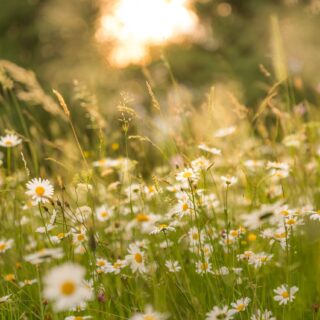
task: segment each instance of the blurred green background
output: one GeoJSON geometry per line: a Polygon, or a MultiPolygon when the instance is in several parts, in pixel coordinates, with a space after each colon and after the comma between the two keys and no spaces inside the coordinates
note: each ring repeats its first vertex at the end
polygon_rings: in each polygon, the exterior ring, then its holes
{"type": "MultiPolygon", "coordinates": [[[[194,7],[201,21],[210,31],[205,40],[200,43],[172,45],[162,49],[169,62],[175,77],[180,84],[184,85],[194,93],[194,99],[200,101],[211,86],[216,83],[232,84],[242,102],[249,107],[257,104],[265,92],[266,77],[261,71],[260,64],[264,65],[272,74],[272,63],[270,17],[275,14],[279,19],[281,34],[283,39],[288,66],[291,73],[304,79],[302,97],[308,89],[311,95],[319,89],[319,75],[316,71],[320,64],[318,51],[320,40],[318,32],[320,25],[319,11],[320,5],[318,0],[307,1],[289,0],[231,0],[227,2],[206,0],[194,1],[194,7]],[[225,15],[223,9],[226,3],[232,11],[225,15]]],[[[0,58],[12,61],[25,68],[34,70],[43,85],[58,88],[66,95],[75,78],[85,83],[102,97],[112,97],[119,94],[119,90],[130,91],[139,96],[147,93],[145,87],[145,73],[140,66],[133,66],[123,69],[118,69],[109,65],[94,38],[98,18],[102,3],[96,0],[5,0],[1,2],[0,19],[0,58]]],[[[151,63],[146,66],[155,81],[155,86],[159,94],[167,88],[170,78],[158,54],[151,63]]]]}

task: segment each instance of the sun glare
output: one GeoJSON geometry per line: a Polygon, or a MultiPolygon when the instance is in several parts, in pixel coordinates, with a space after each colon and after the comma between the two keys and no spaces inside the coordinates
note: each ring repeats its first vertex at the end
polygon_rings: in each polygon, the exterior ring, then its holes
{"type": "Polygon", "coordinates": [[[102,9],[102,15],[99,22],[99,26],[96,35],[98,42],[103,43],[114,43],[108,58],[111,64],[120,67],[124,67],[132,63],[137,64],[149,59],[149,50],[150,46],[156,46],[165,44],[169,42],[176,42],[195,33],[198,23],[197,15],[190,8],[190,0],[117,0],[113,6],[106,8],[107,12],[102,9]]]}

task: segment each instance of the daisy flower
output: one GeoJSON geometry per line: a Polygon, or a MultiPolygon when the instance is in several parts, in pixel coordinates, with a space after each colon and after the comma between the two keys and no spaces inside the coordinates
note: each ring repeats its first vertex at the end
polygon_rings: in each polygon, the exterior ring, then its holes
{"type": "Polygon", "coordinates": [[[178,261],[168,260],[165,262],[165,266],[168,268],[169,272],[176,273],[174,272],[179,272],[181,269],[181,267],[178,261]]]}
{"type": "Polygon", "coordinates": [[[81,320],[92,319],[92,316],[68,316],[67,318],[66,316],[64,320],[81,320]]]}
{"type": "Polygon", "coordinates": [[[279,302],[280,305],[287,304],[288,302],[292,302],[295,298],[295,293],[299,290],[297,286],[289,287],[288,285],[284,284],[273,290],[276,294],[274,297],[274,300],[279,302]]]}
{"type": "Polygon", "coordinates": [[[54,188],[50,182],[50,181],[46,179],[36,178],[31,179],[26,185],[27,189],[26,194],[31,197],[33,201],[34,201],[38,204],[39,203],[44,203],[48,202],[48,199],[52,198],[52,197],[54,193],[54,188]]]}
{"type": "Polygon", "coordinates": [[[164,224],[159,224],[159,225],[154,227],[154,229],[149,233],[152,234],[157,234],[161,232],[165,232],[164,233],[171,231],[176,231],[176,230],[173,226],[166,224],[162,223],[164,224]]]}
{"type": "Polygon", "coordinates": [[[310,219],[313,220],[320,221],[320,210],[316,211],[312,211],[311,213],[313,214],[310,215],[310,219]]]}
{"type": "Polygon", "coordinates": [[[5,303],[11,301],[11,299],[10,299],[12,295],[13,294],[11,294],[4,296],[0,297],[0,304],[5,303]]]}
{"type": "Polygon", "coordinates": [[[200,261],[196,262],[196,272],[199,274],[211,273],[212,271],[212,266],[210,262],[209,263],[207,259],[203,260],[205,261],[200,261]]]}
{"type": "Polygon", "coordinates": [[[69,310],[74,307],[81,303],[91,299],[92,297],[92,290],[84,283],[85,270],[82,266],[75,264],[67,263],[60,266],[54,268],[45,276],[44,281],[44,297],[54,302],[54,307],[56,311],[60,311],[69,310]]]}
{"type": "Polygon", "coordinates": [[[44,262],[49,261],[52,259],[59,259],[63,257],[64,255],[63,249],[61,248],[54,248],[50,249],[48,248],[44,248],[34,253],[28,255],[24,257],[24,259],[32,264],[39,264],[44,262]]]}
{"type": "Polygon", "coordinates": [[[130,244],[129,247],[128,253],[130,254],[125,257],[125,258],[131,268],[133,273],[137,272],[137,271],[141,273],[145,273],[147,270],[145,266],[145,254],[139,247],[134,244],[130,244]]]}
{"type": "Polygon", "coordinates": [[[221,178],[222,182],[224,182],[224,184],[228,187],[233,185],[237,183],[238,179],[235,177],[234,176],[230,177],[224,176],[219,177],[221,178]]]}
{"type": "Polygon", "coordinates": [[[239,313],[245,311],[251,300],[250,298],[246,297],[244,298],[239,299],[235,302],[231,303],[232,308],[229,313],[231,315],[239,313]]]}
{"type": "Polygon", "coordinates": [[[0,146],[4,147],[9,148],[19,145],[22,141],[17,135],[13,134],[7,134],[7,135],[0,137],[0,146]]]}
{"type": "Polygon", "coordinates": [[[258,310],[256,313],[251,316],[250,320],[276,320],[276,319],[273,315],[271,311],[267,310],[262,311],[258,310]]]}
{"type": "Polygon", "coordinates": [[[200,144],[199,146],[198,144],[198,148],[203,151],[210,153],[214,155],[221,155],[221,150],[216,148],[208,147],[208,146],[204,144],[200,144]]]}
{"type": "Polygon", "coordinates": [[[198,174],[191,168],[185,168],[185,169],[177,174],[176,179],[177,181],[184,182],[188,182],[190,180],[197,180],[198,178],[198,174]]]}
{"type": "Polygon", "coordinates": [[[14,242],[14,240],[12,239],[4,240],[6,239],[1,239],[0,242],[0,253],[4,253],[6,251],[11,248],[14,242]]]}
{"type": "Polygon", "coordinates": [[[108,263],[104,269],[106,273],[120,274],[121,270],[128,265],[126,260],[122,260],[118,259],[117,261],[112,264],[110,263],[108,263]]]}
{"type": "Polygon", "coordinates": [[[229,314],[229,311],[228,306],[218,307],[219,306],[214,306],[212,310],[206,314],[206,319],[204,320],[230,320],[234,318],[229,314]]]}
{"type": "Polygon", "coordinates": [[[96,209],[96,215],[98,220],[102,222],[106,221],[112,216],[113,212],[109,209],[108,210],[107,206],[103,205],[96,209]]]}
{"type": "Polygon", "coordinates": [[[132,316],[129,320],[165,320],[169,317],[168,314],[158,312],[154,310],[152,306],[148,305],[147,305],[143,313],[137,313],[132,316]]]}

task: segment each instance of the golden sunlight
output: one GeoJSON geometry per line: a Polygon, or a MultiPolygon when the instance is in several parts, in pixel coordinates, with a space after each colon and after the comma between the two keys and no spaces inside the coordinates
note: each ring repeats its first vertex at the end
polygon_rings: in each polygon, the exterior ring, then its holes
{"type": "Polygon", "coordinates": [[[165,44],[171,42],[177,42],[194,33],[198,24],[198,17],[190,7],[190,0],[117,0],[113,6],[102,5],[102,14],[99,23],[96,38],[99,43],[113,43],[111,51],[108,55],[108,59],[111,64],[118,67],[124,67],[132,63],[137,64],[150,60],[149,49],[152,46],[156,46],[165,44]]]}

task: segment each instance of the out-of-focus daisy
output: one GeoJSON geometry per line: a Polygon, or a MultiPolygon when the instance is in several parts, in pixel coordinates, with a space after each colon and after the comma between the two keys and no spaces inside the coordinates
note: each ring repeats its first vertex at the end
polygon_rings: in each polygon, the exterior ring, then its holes
{"type": "Polygon", "coordinates": [[[199,230],[195,227],[191,227],[188,233],[190,244],[193,246],[197,246],[199,243],[200,242],[202,243],[205,239],[205,234],[201,229],[200,233],[199,230]]]}
{"type": "Polygon", "coordinates": [[[221,150],[216,148],[211,148],[204,144],[200,144],[199,146],[198,144],[198,148],[203,151],[210,153],[214,155],[221,155],[221,150]]]}
{"type": "Polygon", "coordinates": [[[256,313],[251,316],[250,320],[276,320],[276,319],[273,315],[271,311],[267,310],[262,311],[260,310],[259,309],[256,313]]]}
{"type": "Polygon", "coordinates": [[[214,133],[214,137],[220,138],[228,136],[232,134],[236,131],[236,127],[234,126],[229,126],[231,127],[222,128],[218,130],[214,133]]]}
{"type": "Polygon", "coordinates": [[[31,179],[26,185],[27,189],[26,194],[29,196],[31,196],[32,200],[36,202],[37,203],[44,203],[48,202],[49,199],[51,199],[54,193],[54,188],[50,182],[50,181],[46,179],[36,178],[31,179]]]}
{"type": "Polygon", "coordinates": [[[112,264],[110,263],[108,263],[104,269],[105,273],[110,273],[119,274],[123,268],[127,266],[127,262],[126,260],[122,260],[118,259],[117,261],[112,264]]]}
{"type": "Polygon", "coordinates": [[[61,232],[55,235],[51,236],[50,235],[50,239],[52,243],[56,244],[60,243],[63,239],[67,238],[70,234],[70,232],[67,233],[61,232]]]}
{"type": "Polygon", "coordinates": [[[318,211],[313,211],[309,212],[311,213],[310,218],[312,220],[320,221],[320,210],[316,210],[318,211]]]}
{"type": "Polygon", "coordinates": [[[107,221],[111,217],[113,213],[111,209],[107,208],[106,204],[96,209],[96,215],[98,220],[102,222],[107,221]]]}
{"type": "Polygon", "coordinates": [[[24,257],[24,258],[26,261],[31,263],[32,264],[38,264],[42,263],[46,261],[50,261],[52,259],[59,259],[63,257],[64,255],[63,249],[61,248],[45,248],[24,257]]]}
{"type": "Polygon", "coordinates": [[[229,310],[228,306],[218,307],[219,306],[214,306],[212,310],[206,314],[206,319],[204,320],[230,320],[234,318],[229,314],[229,310]]]}
{"type": "Polygon", "coordinates": [[[1,304],[11,301],[11,299],[10,299],[12,295],[13,294],[11,294],[4,296],[0,297],[0,304],[1,304]]]}
{"type": "Polygon", "coordinates": [[[245,311],[251,300],[250,298],[246,297],[244,298],[239,299],[235,302],[231,303],[232,308],[229,313],[231,315],[239,313],[245,311]]]}
{"type": "Polygon", "coordinates": [[[172,225],[168,224],[161,223],[163,224],[160,224],[154,227],[154,229],[149,233],[152,234],[157,234],[161,232],[167,233],[168,232],[176,231],[176,230],[172,225]]]}
{"type": "Polygon", "coordinates": [[[7,134],[7,135],[0,137],[0,146],[4,147],[9,148],[19,145],[22,141],[17,135],[13,134],[7,134]]]}
{"type": "Polygon", "coordinates": [[[0,253],[4,253],[6,251],[11,248],[14,242],[14,240],[12,239],[4,240],[6,239],[1,239],[0,242],[0,253]]]}
{"type": "Polygon", "coordinates": [[[169,316],[168,314],[155,311],[151,305],[147,305],[143,313],[137,313],[132,316],[129,320],[166,320],[169,316]]]}
{"type": "Polygon", "coordinates": [[[226,177],[228,176],[221,176],[221,179],[224,184],[228,187],[233,185],[237,183],[238,179],[237,178],[233,176],[229,177],[230,176],[226,177]]]}
{"type": "Polygon", "coordinates": [[[292,302],[295,298],[295,293],[297,293],[299,289],[296,286],[290,287],[288,285],[284,284],[273,290],[276,294],[274,297],[274,300],[279,302],[280,305],[287,304],[288,302],[292,302]]]}
{"type": "Polygon", "coordinates": [[[169,272],[175,273],[180,271],[181,269],[181,267],[178,261],[168,260],[165,262],[165,266],[168,268],[169,272]]]}
{"type": "Polygon", "coordinates": [[[75,264],[67,263],[60,266],[54,268],[45,276],[44,281],[44,297],[52,301],[53,301],[55,310],[58,311],[69,310],[74,307],[80,303],[92,299],[92,290],[84,283],[85,270],[82,266],[75,264]]]}
{"type": "Polygon", "coordinates": [[[185,169],[177,174],[176,179],[177,181],[186,182],[190,180],[194,181],[198,179],[198,174],[191,168],[185,168],[185,169]]]}
{"type": "Polygon", "coordinates": [[[68,316],[63,320],[81,320],[92,319],[92,316],[68,316]]]}
{"type": "Polygon", "coordinates": [[[129,254],[125,257],[132,270],[135,274],[135,272],[145,273],[147,270],[145,264],[145,254],[139,247],[134,244],[130,244],[129,247],[128,252],[129,254]]]}
{"type": "Polygon", "coordinates": [[[212,271],[212,266],[210,262],[206,259],[204,261],[200,261],[196,262],[196,272],[200,274],[211,273],[212,271]]]}
{"type": "Polygon", "coordinates": [[[33,284],[37,283],[38,280],[36,279],[25,279],[24,281],[20,281],[19,284],[19,285],[21,288],[27,286],[33,285],[33,284]]]}

